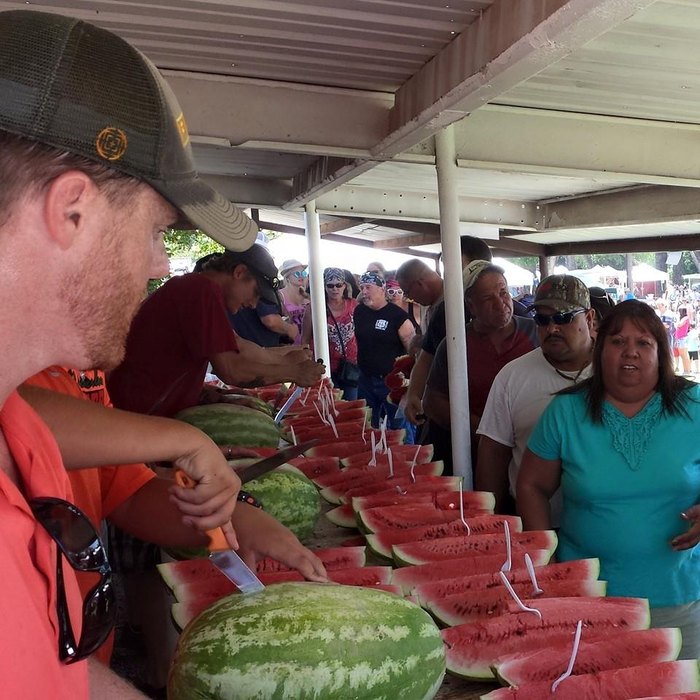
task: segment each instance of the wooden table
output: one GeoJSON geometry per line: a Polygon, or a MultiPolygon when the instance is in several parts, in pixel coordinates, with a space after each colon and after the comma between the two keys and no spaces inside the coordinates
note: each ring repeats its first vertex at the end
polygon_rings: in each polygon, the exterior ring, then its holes
{"type": "MultiPolygon", "coordinates": [[[[445,680],[436,696],[436,700],[477,700],[484,694],[498,687],[498,684],[478,683],[472,682],[446,675],[445,680]]],[[[341,528],[333,524],[322,514],[311,538],[304,543],[312,549],[316,548],[340,546],[344,540],[359,535],[358,530],[341,528]]],[[[376,557],[368,549],[367,565],[387,565],[386,561],[376,557]]],[[[323,514],[334,507],[323,502],[323,514]]]]}

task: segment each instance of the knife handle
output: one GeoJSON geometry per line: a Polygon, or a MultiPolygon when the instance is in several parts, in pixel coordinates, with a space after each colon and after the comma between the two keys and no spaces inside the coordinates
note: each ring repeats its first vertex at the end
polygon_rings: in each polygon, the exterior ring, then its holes
{"type": "MultiPolygon", "coordinates": [[[[220,526],[206,533],[209,538],[209,542],[207,546],[209,551],[229,550],[230,547],[220,526]]],[[[187,489],[194,489],[196,482],[189,477],[182,469],[176,469],[175,474],[175,480],[178,485],[187,489]]]]}

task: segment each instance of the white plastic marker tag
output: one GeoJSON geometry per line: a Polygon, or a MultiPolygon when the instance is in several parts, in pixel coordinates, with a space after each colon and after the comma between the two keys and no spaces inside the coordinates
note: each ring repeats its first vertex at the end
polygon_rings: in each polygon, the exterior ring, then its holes
{"type": "Polygon", "coordinates": [[[376,440],[375,435],[373,430],[370,435],[371,439],[371,458],[369,462],[368,461],[368,466],[374,467],[377,464],[376,459],[376,440]]]}
{"type": "Polygon", "coordinates": [[[513,588],[510,582],[504,572],[500,570],[499,575],[503,583],[514,600],[520,609],[525,612],[529,612],[535,614],[542,620],[542,614],[538,609],[525,606],[513,588]]]}
{"type": "Polygon", "coordinates": [[[292,439],[293,444],[296,445],[298,444],[296,436],[294,430],[293,426],[290,426],[290,431],[292,439]]]}
{"type": "Polygon", "coordinates": [[[333,432],[336,438],[340,438],[336,427],[335,421],[331,413],[330,412],[327,414],[327,418],[329,422],[333,432]]]}
{"type": "Polygon", "coordinates": [[[336,407],[335,403],[335,399],[333,391],[332,391],[326,387],[325,391],[328,399],[328,403],[329,409],[332,409],[334,416],[338,417],[339,413],[336,407]]]}
{"type": "Polygon", "coordinates": [[[381,420],[380,424],[380,428],[381,436],[380,440],[378,444],[378,451],[381,453],[385,453],[388,448],[387,443],[386,432],[388,419],[388,415],[381,420]]]}
{"type": "Polygon", "coordinates": [[[536,576],[532,560],[529,553],[525,553],[524,557],[527,570],[531,580],[533,587],[533,595],[537,595],[545,592],[539,587],[536,576]]]}
{"type": "Polygon", "coordinates": [[[466,529],[468,537],[471,533],[469,525],[464,517],[463,496],[462,498],[463,488],[463,476],[459,483],[459,491],[460,513],[460,518],[466,529]]]}
{"type": "Polygon", "coordinates": [[[387,478],[393,478],[394,476],[393,463],[393,458],[392,453],[390,449],[388,449],[387,452],[387,456],[389,467],[389,477],[387,478]]]}
{"type": "Polygon", "coordinates": [[[567,670],[558,678],[553,683],[551,687],[551,693],[554,694],[560,683],[571,675],[575,662],[578,651],[582,630],[582,620],[578,620],[577,627],[572,652],[567,670]]]}
{"type": "Polygon", "coordinates": [[[313,405],[318,413],[319,417],[324,425],[329,425],[329,423],[325,417],[324,416],[321,410],[320,410],[316,401],[313,401],[313,405]]]}
{"type": "Polygon", "coordinates": [[[305,406],[310,394],[311,388],[312,387],[309,387],[306,392],[304,396],[301,400],[301,404],[305,406]]]}
{"type": "Polygon", "coordinates": [[[417,459],[422,445],[418,445],[411,464],[410,471],[410,477],[412,483],[416,483],[415,470],[417,459]]]}
{"type": "Polygon", "coordinates": [[[506,547],[507,555],[506,560],[501,567],[501,571],[510,572],[512,567],[512,560],[511,541],[509,525],[507,521],[504,521],[504,530],[506,547]]]}
{"type": "Polygon", "coordinates": [[[365,435],[365,430],[367,418],[367,414],[365,410],[364,415],[362,427],[362,439],[364,444],[366,445],[367,443],[365,435]]]}

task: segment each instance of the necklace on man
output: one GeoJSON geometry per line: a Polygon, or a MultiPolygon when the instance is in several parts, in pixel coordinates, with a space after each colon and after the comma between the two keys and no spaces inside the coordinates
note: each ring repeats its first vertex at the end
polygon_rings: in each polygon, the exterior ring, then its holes
{"type": "Polygon", "coordinates": [[[571,376],[568,374],[566,374],[555,367],[553,367],[554,371],[561,377],[574,383],[578,381],[583,371],[588,365],[585,365],[579,369],[575,376],[571,376]]]}

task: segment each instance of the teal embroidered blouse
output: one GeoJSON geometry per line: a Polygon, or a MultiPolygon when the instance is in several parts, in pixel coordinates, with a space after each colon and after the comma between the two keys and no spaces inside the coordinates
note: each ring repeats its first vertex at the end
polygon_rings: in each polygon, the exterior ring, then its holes
{"type": "Polygon", "coordinates": [[[561,459],[563,508],[557,555],[559,561],[598,556],[601,562],[601,579],[608,581],[608,596],[647,597],[653,607],[675,606],[700,599],[700,546],[677,553],[670,548],[670,540],[687,530],[688,523],[680,518],[681,511],[700,501],[700,385],[686,391],[688,416],[670,416],[663,411],[660,394],[656,394],[636,416],[627,418],[608,402],[604,403],[602,424],[593,423],[587,413],[584,392],[557,396],[549,405],[535,428],[528,444],[530,450],[546,460],[561,459]]]}

